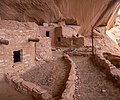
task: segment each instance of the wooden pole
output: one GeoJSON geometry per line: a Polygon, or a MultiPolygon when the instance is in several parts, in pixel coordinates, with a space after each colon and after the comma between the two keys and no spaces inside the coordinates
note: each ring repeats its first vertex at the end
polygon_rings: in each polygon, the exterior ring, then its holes
{"type": "Polygon", "coordinates": [[[93,28],[92,26],[91,33],[92,45],[92,55],[94,56],[95,55],[94,50],[94,36],[93,32],[93,28]]]}
{"type": "Polygon", "coordinates": [[[0,39],[0,43],[6,45],[10,44],[9,43],[9,41],[8,40],[0,39]]]}
{"type": "Polygon", "coordinates": [[[39,42],[39,39],[37,38],[29,38],[28,41],[31,42],[29,41],[34,42],[39,42]]]}

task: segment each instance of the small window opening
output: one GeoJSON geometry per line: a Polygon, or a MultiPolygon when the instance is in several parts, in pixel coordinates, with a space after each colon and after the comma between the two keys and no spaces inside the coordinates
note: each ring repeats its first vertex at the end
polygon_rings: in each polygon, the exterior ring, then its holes
{"type": "Polygon", "coordinates": [[[58,42],[62,41],[61,40],[60,36],[59,38],[58,36],[58,42]]]}
{"type": "Polygon", "coordinates": [[[49,33],[51,32],[47,31],[46,32],[46,37],[49,37],[51,35],[49,33]]]}
{"type": "Polygon", "coordinates": [[[14,59],[14,63],[19,62],[21,62],[21,50],[17,51],[14,51],[13,53],[14,55],[13,54],[14,59]]]}

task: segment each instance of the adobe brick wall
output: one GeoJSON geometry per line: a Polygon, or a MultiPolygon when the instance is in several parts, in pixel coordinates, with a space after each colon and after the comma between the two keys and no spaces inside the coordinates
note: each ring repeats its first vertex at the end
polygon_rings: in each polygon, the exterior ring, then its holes
{"type": "MultiPolygon", "coordinates": [[[[73,45],[72,35],[75,35],[76,36],[80,27],[78,26],[72,26],[74,25],[70,26],[71,25],[65,26],[60,26],[56,24],[56,25],[51,26],[53,25],[41,26],[39,26],[39,33],[37,33],[37,36],[40,37],[46,37],[46,31],[49,31],[50,36],[49,36],[51,39],[51,45],[52,47],[56,46],[61,47],[59,46],[65,47],[69,47],[73,45]],[[61,40],[59,43],[58,38],[59,36],[61,39],[61,40]]],[[[80,37],[78,40],[78,38],[73,40],[75,41],[74,43],[76,44],[73,44],[77,47],[83,46],[84,41],[83,38],[80,37]],[[80,42],[80,45],[79,43],[77,44],[76,42],[80,42]]]]}
{"type": "Polygon", "coordinates": [[[49,31],[50,36],[49,36],[51,39],[51,46],[54,47],[55,45],[54,41],[56,40],[54,40],[55,36],[55,26],[45,26],[47,27],[43,26],[39,26],[39,33],[37,33],[38,37],[46,37],[46,31],[49,31]]]}
{"type": "Polygon", "coordinates": [[[55,30],[55,46],[62,47],[68,47],[72,46],[73,41],[72,38],[68,37],[64,37],[62,34],[63,30],[62,32],[62,27],[56,27],[55,30]],[[58,37],[60,37],[60,41],[58,41],[58,37]]]}
{"type": "Polygon", "coordinates": [[[58,42],[58,37],[62,38],[61,39],[62,42],[63,35],[62,37],[62,27],[56,27],[55,30],[55,41],[54,39],[55,46],[61,46],[61,42],[59,41],[58,42]]]}
{"type": "Polygon", "coordinates": [[[72,47],[72,46],[76,47],[80,47],[84,46],[84,37],[74,37],[75,38],[71,37],[74,35],[75,36],[77,35],[77,31],[76,33],[74,29],[73,31],[72,28],[71,28],[67,26],[68,27],[56,27],[55,30],[55,41],[54,39],[55,43],[55,46],[64,47],[72,47]],[[62,38],[61,39],[61,41],[58,41],[58,37],[62,38]]]}
{"type": "Polygon", "coordinates": [[[55,30],[55,46],[62,47],[68,47],[72,46],[73,40],[72,41],[72,36],[68,37],[66,37],[65,38],[64,33],[67,34],[65,33],[69,34],[69,29],[68,31],[67,27],[63,27],[59,26],[61,27],[56,27],[55,30]],[[60,37],[60,41],[58,41],[58,37],[60,37]]]}
{"type": "Polygon", "coordinates": [[[84,45],[84,37],[76,37],[74,38],[73,39],[73,46],[76,47],[83,47],[84,45]]]}
{"type": "MultiPolygon", "coordinates": [[[[21,74],[25,72],[32,67],[35,66],[35,58],[40,57],[42,58],[41,62],[44,59],[46,61],[50,60],[52,58],[51,43],[51,39],[46,37],[42,37],[39,27],[37,24],[28,22],[21,22],[5,20],[1,20],[0,23],[0,39],[2,38],[9,41],[9,45],[6,45],[0,44],[0,63],[0,79],[2,79],[5,72],[16,72],[20,74],[21,72],[21,74]],[[18,50],[22,50],[21,55],[21,62],[14,63],[13,52],[18,50]],[[28,39],[29,38],[40,38],[40,41],[37,43],[33,42],[29,42],[28,39]]],[[[49,27],[48,31],[49,30],[53,31],[53,27],[49,27]]],[[[44,29],[46,30],[45,28],[41,28],[44,30],[44,29]]]]}
{"type": "Polygon", "coordinates": [[[36,44],[36,57],[37,57],[39,62],[42,63],[47,62],[45,61],[50,61],[52,58],[51,43],[51,38],[47,37],[39,37],[40,41],[37,43],[36,44]]]}
{"type": "Polygon", "coordinates": [[[6,45],[0,44],[0,52],[1,50],[0,55],[1,55],[0,60],[0,72],[5,73],[3,72],[9,71],[13,71],[13,67],[14,69],[14,71],[18,71],[22,69],[26,70],[25,69],[25,68],[34,66],[35,64],[35,43],[31,42],[28,42],[28,38],[33,37],[33,38],[37,36],[35,36],[35,31],[33,30],[20,30],[22,29],[14,30],[0,29],[0,38],[1,38],[5,39],[9,41],[9,45],[6,45]],[[13,58],[13,52],[18,50],[22,50],[22,54],[21,57],[22,61],[17,63],[14,63],[13,58]]]}
{"type": "Polygon", "coordinates": [[[72,38],[68,38],[64,37],[62,38],[61,39],[60,46],[63,47],[71,47],[73,45],[73,41],[72,38]]]}

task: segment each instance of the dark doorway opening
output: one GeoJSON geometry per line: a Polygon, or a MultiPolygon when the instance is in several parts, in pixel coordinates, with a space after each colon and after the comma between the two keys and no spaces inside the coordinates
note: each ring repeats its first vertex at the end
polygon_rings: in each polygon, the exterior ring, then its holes
{"type": "Polygon", "coordinates": [[[14,63],[19,62],[21,62],[21,50],[17,51],[14,51],[13,53],[14,55],[13,54],[14,62],[14,63]]]}
{"type": "Polygon", "coordinates": [[[58,36],[58,42],[62,41],[61,40],[60,36],[59,38],[58,36]]]}
{"type": "Polygon", "coordinates": [[[49,37],[51,35],[49,33],[51,32],[47,31],[46,32],[46,37],[49,37]]]}

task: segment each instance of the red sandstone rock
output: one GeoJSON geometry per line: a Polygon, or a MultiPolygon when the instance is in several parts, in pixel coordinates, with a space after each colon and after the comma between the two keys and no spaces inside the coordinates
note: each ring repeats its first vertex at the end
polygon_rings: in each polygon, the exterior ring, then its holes
{"type": "Polygon", "coordinates": [[[69,75],[76,74],[75,66],[76,68],[76,66],[71,65],[71,67],[69,75]]]}
{"type": "Polygon", "coordinates": [[[21,87],[21,83],[24,81],[21,77],[20,79],[13,81],[19,86],[17,87],[21,87]]]}
{"type": "Polygon", "coordinates": [[[112,65],[111,67],[110,65],[110,70],[117,68],[116,67],[112,65]]]}
{"type": "Polygon", "coordinates": [[[46,93],[41,94],[41,95],[43,99],[44,100],[48,100],[52,99],[52,95],[51,95],[46,92],[46,93]]]}
{"type": "Polygon", "coordinates": [[[62,99],[60,100],[73,100],[73,97],[75,89],[75,80],[77,79],[76,75],[76,71],[75,70],[76,66],[74,62],[72,60],[69,55],[65,54],[64,55],[65,60],[69,63],[71,67],[69,75],[68,80],[66,83],[66,88],[63,93],[62,95],[62,99]]]}
{"type": "Polygon", "coordinates": [[[32,83],[25,81],[23,81],[21,85],[24,87],[22,88],[28,89],[29,91],[33,91],[32,90],[36,85],[32,83]]]}
{"type": "Polygon", "coordinates": [[[120,79],[120,70],[116,68],[112,69],[111,68],[111,72],[112,76],[117,77],[119,77],[120,79]]]}
{"type": "Polygon", "coordinates": [[[38,93],[36,94],[40,94],[47,93],[47,90],[40,88],[40,86],[35,86],[32,91],[38,93]]]}
{"type": "MultiPolygon", "coordinates": [[[[0,1],[0,13],[1,17],[0,19],[8,19],[22,21],[30,21],[35,22],[39,24],[43,24],[45,22],[58,22],[64,20],[68,24],[78,24],[82,26],[80,32],[85,35],[88,34],[90,35],[91,31],[91,25],[94,25],[98,20],[108,5],[111,1],[112,0],[105,0],[101,1],[101,0],[94,1],[88,0],[88,2],[87,2],[83,0],[76,1],[72,0],[60,0],[62,1],[56,0],[35,0],[23,0],[25,1],[19,0],[14,1],[10,0],[9,1],[5,0],[7,1],[0,1]],[[94,12],[92,15],[91,12],[94,11],[94,12]],[[94,7],[92,6],[90,5],[94,5],[94,7]]],[[[109,19],[111,14],[114,10],[117,4],[118,1],[119,3],[119,0],[117,0],[115,4],[112,8],[113,9],[108,9],[106,14],[100,19],[100,21],[97,26],[104,25],[108,22],[108,18],[109,19]]]]}
{"type": "Polygon", "coordinates": [[[75,74],[71,74],[73,75],[69,75],[68,80],[69,81],[75,81],[77,79],[75,74]]]}
{"type": "Polygon", "coordinates": [[[70,100],[74,99],[73,98],[74,93],[75,89],[75,85],[74,84],[72,85],[68,88],[67,86],[66,89],[63,93],[62,96],[62,98],[66,98],[70,100]]]}
{"type": "Polygon", "coordinates": [[[11,77],[11,80],[14,81],[19,80],[21,78],[18,76],[14,76],[16,77],[11,77]]]}

